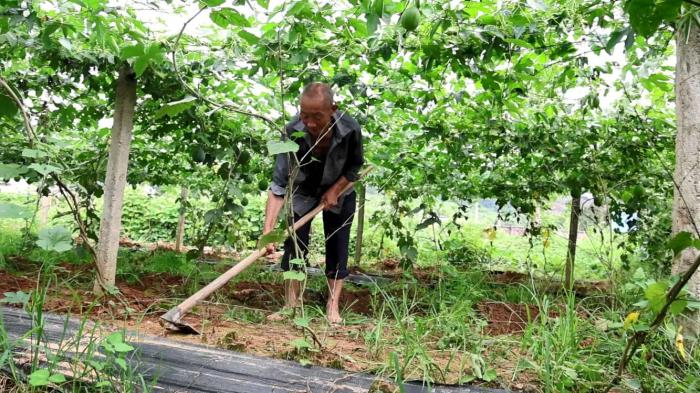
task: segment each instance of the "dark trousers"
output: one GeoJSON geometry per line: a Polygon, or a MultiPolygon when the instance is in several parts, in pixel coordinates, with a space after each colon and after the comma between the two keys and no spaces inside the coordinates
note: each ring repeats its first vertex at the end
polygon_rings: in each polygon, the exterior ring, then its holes
{"type": "MultiPolygon", "coordinates": [[[[331,279],[345,279],[349,274],[347,267],[351,226],[356,207],[356,194],[353,192],[345,197],[339,214],[328,211],[323,212],[323,220],[325,243],[325,275],[331,279]]],[[[292,238],[288,238],[284,243],[284,254],[280,265],[284,271],[290,270],[290,260],[298,260],[297,267],[301,267],[306,261],[312,221],[310,221],[296,231],[298,249],[295,247],[292,238]]],[[[301,217],[295,214],[295,221],[301,217]]]]}

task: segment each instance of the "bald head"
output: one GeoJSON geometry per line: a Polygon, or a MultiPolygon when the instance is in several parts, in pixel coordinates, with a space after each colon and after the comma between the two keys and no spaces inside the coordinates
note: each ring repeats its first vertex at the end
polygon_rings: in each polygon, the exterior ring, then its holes
{"type": "Polygon", "coordinates": [[[322,83],[311,83],[305,87],[300,100],[300,118],[314,138],[320,135],[331,126],[331,119],[337,108],[333,98],[333,92],[329,85],[322,83]]]}
{"type": "Polygon", "coordinates": [[[323,99],[329,106],[333,106],[335,104],[334,99],[334,95],[333,91],[329,85],[325,83],[314,82],[305,86],[301,96],[302,100],[305,98],[318,99],[323,99]]]}

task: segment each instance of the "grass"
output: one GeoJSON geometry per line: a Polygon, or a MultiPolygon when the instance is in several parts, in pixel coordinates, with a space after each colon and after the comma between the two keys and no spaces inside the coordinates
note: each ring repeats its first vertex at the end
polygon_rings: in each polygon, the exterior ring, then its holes
{"type": "MultiPolygon", "coordinates": [[[[469,220],[459,219],[454,223],[444,222],[442,226],[413,230],[424,217],[407,215],[402,218],[402,223],[412,234],[418,250],[417,266],[422,267],[448,263],[469,265],[473,266],[488,261],[493,269],[515,270],[524,272],[534,269],[550,275],[561,275],[566,257],[566,233],[568,212],[554,213],[543,210],[542,223],[556,226],[559,230],[553,231],[546,242],[542,239],[508,235],[504,230],[497,231],[494,239],[489,239],[483,231],[498,222],[495,212],[481,207],[477,215],[470,206],[470,216],[469,220]]],[[[146,195],[143,188],[134,189],[126,189],[123,236],[142,242],[172,241],[177,220],[179,189],[165,188],[153,195],[146,195]]],[[[599,279],[607,277],[611,269],[619,267],[619,252],[615,246],[622,239],[600,231],[594,233],[592,225],[586,238],[580,239],[577,251],[576,276],[583,279],[599,279]]],[[[383,211],[386,201],[380,194],[368,196],[367,205],[367,218],[364,243],[366,252],[362,263],[369,266],[385,258],[401,258],[401,251],[382,226],[373,224],[372,213],[383,211]]],[[[228,238],[225,233],[218,233],[211,239],[213,243],[226,244],[241,250],[253,246],[260,229],[265,195],[248,195],[249,204],[242,215],[231,222],[242,229],[236,229],[227,224],[228,238]]],[[[185,241],[190,245],[202,225],[201,220],[205,211],[214,206],[208,198],[192,197],[193,210],[188,214],[185,241]]],[[[322,221],[319,217],[313,221],[312,230],[310,261],[315,264],[323,260],[323,238],[322,221]]],[[[23,203],[32,207],[36,204],[35,195],[0,194],[0,202],[23,203]]],[[[432,209],[440,216],[450,218],[457,210],[457,204],[443,201],[432,209]]],[[[67,216],[50,220],[50,225],[71,225],[67,216]]],[[[53,205],[50,211],[50,218],[65,210],[60,202],[53,205]]],[[[350,256],[354,254],[354,231],[352,232],[350,256]]],[[[15,226],[22,224],[17,220],[0,220],[0,224],[13,221],[15,226]]]]}
{"type": "MultiPolygon", "coordinates": [[[[621,322],[644,294],[637,283],[646,279],[644,275],[621,275],[613,293],[581,299],[569,294],[545,292],[529,283],[501,285],[489,283],[488,270],[516,270],[557,277],[561,272],[566,251],[566,238],[552,234],[546,245],[543,239],[511,236],[500,230],[491,238],[483,230],[495,219],[482,212],[480,221],[463,223],[433,237],[429,229],[416,232],[419,267],[433,267],[436,275],[432,283],[404,277],[392,285],[372,287],[372,315],[358,315],[346,309],[341,312],[350,324],[370,326],[356,336],[374,362],[373,371],[391,378],[398,384],[411,379],[420,379],[433,383],[452,381],[478,383],[490,386],[515,386],[532,383],[536,392],[580,392],[601,390],[615,371],[628,334],[621,322]],[[475,306],[484,301],[533,304],[542,312],[529,322],[522,334],[491,337],[484,332],[488,322],[475,306]]],[[[675,346],[676,326],[670,322],[665,331],[653,334],[631,363],[622,383],[623,391],[695,391],[700,385],[700,352],[688,341],[685,360],[675,346]]],[[[134,251],[122,250],[119,255],[118,280],[135,283],[147,276],[185,277],[186,285],[173,288],[173,298],[184,298],[212,280],[233,261],[222,261],[219,265],[195,264],[183,255],[166,250],[134,251]]],[[[75,250],[60,254],[30,247],[22,234],[25,222],[18,220],[0,220],[0,269],[13,269],[12,257],[18,256],[45,268],[44,278],[78,296],[90,286],[91,280],[84,277],[67,277],[60,264],[80,265],[86,263],[86,257],[75,250]]],[[[605,279],[611,271],[620,272],[615,238],[591,236],[579,242],[576,273],[579,278],[605,279]]],[[[387,257],[402,257],[398,249],[378,225],[367,228],[365,269],[387,257]]],[[[212,302],[229,305],[224,318],[247,324],[264,324],[267,311],[234,304],[221,292],[211,297],[212,302]]],[[[126,380],[144,383],[134,371],[120,366],[121,354],[115,352],[103,366],[105,382],[116,383],[126,380]]],[[[281,284],[281,275],[254,264],[234,279],[231,285],[245,281],[281,284]]],[[[37,360],[30,373],[16,368],[10,373],[17,392],[33,390],[26,383],[26,375],[43,368],[54,371],[37,360]]],[[[318,263],[322,258],[322,234],[321,219],[314,221],[311,262],[318,263]]],[[[307,290],[323,294],[328,290],[325,277],[309,277],[306,283],[307,290]]],[[[0,364],[8,361],[11,344],[0,326],[0,364]]],[[[44,294],[34,292],[30,309],[39,322],[44,294]]],[[[306,308],[306,316],[315,321],[322,320],[324,309],[312,304],[306,308]]],[[[90,350],[80,362],[89,362],[104,345],[96,336],[90,350]]],[[[78,383],[64,386],[66,391],[80,391],[86,386],[78,383]]],[[[417,225],[419,217],[406,217],[407,225],[417,225]]],[[[307,361],[310,354],[301,349],[296,354],[307,361]]],[[[369,209],[378,209],[380,201],[371,199],[369,209]]],[[[451,207],[446,205],[443,213],[448,215],[451,207]]]]}
{"type": "MultiPolygon", "coordinates": [[[[547,392],[578,392],[598,390],[609,381],[624,345],[624,331],[618,327],[602,331],[595,323],[602,319],[622,319],[630,305],[619,301],[615,309],[596,299],[579,300],[572,296],[538,293],[527,285],[496,285],[489,283],[487,274],[483,270],[465,269],[447,265],[439,270],[436,282],[430,287],[419,281],[401,281],[391,285],[373,288],[374,316],[354,316],[345,311],[344,316],[371,323],[372,328],[358,337],[378,363],[374,371],[393,379],[398,383],[412,379],[420,379],[434,383],[451,380],[497,386],[520,380],[523,375],[534,374],[538,380],[537,390],[547,392]],[[487,300],[534,304],[542,311],[527,327],[523,335],[492,338],[483,333],[486,322],[475,309],[475,304],[487,300]]],[[[637,384],[651,391],[683,391],[697,386],[696,371],[700,371],[697,353],[689,348],[687,361],[682,361],[665,333],[656,334],[633,362],[623,384],[630,392],[637,384]],[[654,354],[647,358],[644,353],[654,354]]],[[[120,262],[122,277],[127,277],[127,271],[134,275],[159,274],[186,276],[216,274],[215,267],[196,265],[183,259],[182,255],[166,251],[124,253],[120,262]]],[[[264,311],[231,305],[227,316],[239,322],[257,324],[264,323],[264,311]]],[[[279,274],[270,273],[260,266],[244,271],[236,280],[279,283],[279,274]]],[[[103,380],[115,383],[123,378],[139,381],[138,375],[124,374],[116,353],[111,360],[113,368],[103,380]]],[[[310,290],[325,291],[325,280],[321,277],[311,277],[308,283],[310,290]]],[[[21,383],[23,377],[18,371],[12,378],[18,385],[17,391],[27,391],[31,388],[21,383]]],[[[309,306],[308,315],[312,318],[321,318],[322,311],[309,306]]],[[[82,391],[83,384],[64,385],[65,391],[82,391]]],[[[48,269],[55,269],[54,257],[43,260],[48,269]]],[[[48,270],[45,277],[55,283],[58,275],[48,270]]],[[[40,321],[41,306],[30,308],[40,321]]],[[[44,368],[53,373],[52,368],[43,366],[39,362],[32,372],[44,368]]],[[[94,355],[101,344],[95,340],[92,351],[94,355]]],[[[206,282],[203,276],[192,289],[206,282]]],[[[37,264],[43,254],[36,252],[37,264]]],[[[32,299],[38,306],[41,301],[32,299]]]]}
{"type": "Polygon", "coordinates": [[[114,332],[108,335],[96,325],[88,323],[88,317],[84,316],[75,330],[65,323],[59,335],[59,342],[50,342],[47,337],[53,337],[56,333],[45,334],[46,328],[43,308],[48,289],[52,284],[51,264],[45,264],[46,268],[40,285],[23,304],[23,308],[32,319],[32,328],[16,340],[11,339],[0,318],[0,370],[0,379],[7,391],[19,393],[49,391],[72,392],[150,392],[154,383],[146,380],[132,365],[139,362],[133,353],[135,349],[124,341],[124,332],[114,332]],[[29,354],[29,358],[23,366],[16,364],[13,357],[23,353],[29,354]]]}

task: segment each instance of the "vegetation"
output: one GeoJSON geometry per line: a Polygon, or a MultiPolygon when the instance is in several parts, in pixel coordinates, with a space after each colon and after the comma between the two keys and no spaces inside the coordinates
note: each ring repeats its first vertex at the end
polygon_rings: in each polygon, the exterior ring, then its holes
{"type": "MultiPolygon", "coordinates": [[[[154,0],[123,6],[100,0],[42,1],[0,0],[0,132],[0,180],[28,182],[35,194],[0,193],[0,268],[3,303],[23,308],[38,321],[29,341],[41,336],[43,311],[70,312],[114,326],[137,328],[205,285],[246,252],[261,246],[262,211],[274,155],[294,152],[298,146],[281,132],[294,111],[303,84],[324,80],[335,88],[339,106],[362,124],[368,161],[376,168],[365,180],[367,218],[359,272],[379,272],[392,278],[349,290],[340,338],[361,347],[356,355],[329,356],[329,328],[321,319],[325,282],[310,270],[294,277],[305,282],[305,306],[280,327],[296,333],[273,354],[239,336],[206,334],[202,338],[221,347],[389,376],[399,385],[415,378],[434,383],[473,383],[530,391],[695,391],[700,384],[698,288],[698,198],[694,190],[699,129],[691,119],[700,107],[698,5],[691,1],[485,1],[479,2],[380,0],[257,2],[203,0],[195,4],[154,0]],[[174,246],[181,221],[186,250],[174,246]],[[175,26],[157,20],[159,14],[182,20],[175,26]]],[[[28,367],[19,365],[6,331],[0,328],[2,384],[16,390],[148,390],[154,384],[131,367],[126,355],[134,351],[123,332],[96,333],[81,357],[70,359],[71,374],[61,371],[69,356],[34,343],[28,367]]],[[[195,311],[202,328],[216,324],[230,330],[265,323],[264,314],[279,307],[281,277],[260,264],[246,271],[195,311]]],[[[322,232],[316,219],[311,264],[322,264],[322,232]]]]}

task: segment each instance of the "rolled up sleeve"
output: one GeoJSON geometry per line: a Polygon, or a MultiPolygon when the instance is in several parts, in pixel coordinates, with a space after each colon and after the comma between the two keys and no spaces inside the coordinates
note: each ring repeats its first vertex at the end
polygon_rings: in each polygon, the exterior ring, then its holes
{"type": "Polygon", "coordinates": [[[356,182],[359,178],[359,173],[364,161],[362,137],[362,132],[358,129],[353,131],[349,143],[348,155],[344,171],[342,175],[350,182],[356,182]]]}
{"type": "Polygon", "coordinates": [[[276,156],[276,161],[273,173],[272,182],[269,189],[274,195],[279,196],[284,196],[286,192],[286,188],[288,180],[289,168],[289,158],[287,153],[283,153],[276,156]]]}

